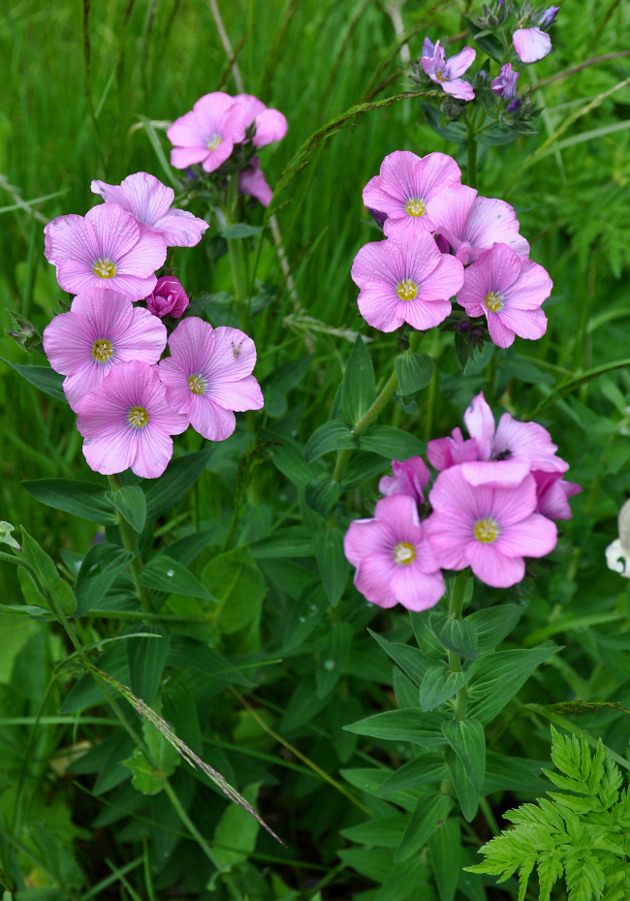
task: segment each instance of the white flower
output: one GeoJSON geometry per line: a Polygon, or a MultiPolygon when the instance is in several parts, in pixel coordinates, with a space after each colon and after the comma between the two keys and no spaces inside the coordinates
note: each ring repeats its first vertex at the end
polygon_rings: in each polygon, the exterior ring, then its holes
{"type": "Polygon", "coordinates": [[[607,564],[610,569],[620,574],[626,578],[630,578],[630,499],[622,506],[618,516],[618,521],[619,537],[608,546],[605,551],[607,564]]]}

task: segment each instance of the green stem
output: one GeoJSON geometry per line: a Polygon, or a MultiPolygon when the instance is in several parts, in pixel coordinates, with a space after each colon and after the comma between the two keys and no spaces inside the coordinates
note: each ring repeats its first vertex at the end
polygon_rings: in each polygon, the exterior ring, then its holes
{"type": "Polygon", "coordinates": [[[214,855],[212,850],[201,833],[188,815],[181,802],[168,780],[164,780],[164,790],[181,821],[198,844],[201,849],[216,868],[220,870],[221,866],[214,855]]]}
{"type": "MultiPolygon", "coordinates": [[[[394,370],[379,394],[370,407],[350,432],[355,438],[363,434],[379,415],[395,393],[398,386],[398,376],[394,370]]],[[[331,481],[340,482],[353,452],[353,449],[345,449],[339,452],[331,481]]],[[[414,332],[410,340],[409,347],[405,353],[410,356],[417,350],[424,336],[424,332],[414,332]]]]}
{"type": "MultiPolygon", "coordinates": [[[[240,239],[228,239],[227,243],[231,270],[240,326],[243,330],[247,327],[248,309],[246,302],[248,295],[243,270],[242,251],[240,239]]],[[[227,227],[233,224],[234,214],[238,197],[238,175],[234,174],[228,177],[227,203],[224,212],[227,227]]]]}
{"type": "Polygon", "coordinates": [[[473,188],[477,188],[477,143],[474,125],[470,122],[468,124],[467,149],[467,184],[473,188]]]}
{"type": "MultiPolygon", "coordinates": [[[[449,601],[449,616],[453,619],[460,619],[462,615],[464,596],[469,574],[467,569],[460,571],[456,576],[449,601]]],[[[465,718],[467,699],[467,690],[466,686],[462,686],[459,690],[456,695],[454,707],[454,719],[461,720],[465,718]]],[[[448,662],[452,672],[456,673],[461,671],[461,659],[460,654],[449,649],[448,654],[448,662]]]]}
{"type": "MultiPolygon", "coordinates": [[[[140,578],[144,569],[137,543],[136,532],[118,510],[116,510],[116,518],[125,549],[133,554],[130,567],[137,597],[140,601],[145,612],[153,613],[153,606],[151,596],[146,586],[140,584],[140,578]]],[[[115,492],[119,489],[120,483],[116,476],[108,476],[111,490],[115,492]]]]}

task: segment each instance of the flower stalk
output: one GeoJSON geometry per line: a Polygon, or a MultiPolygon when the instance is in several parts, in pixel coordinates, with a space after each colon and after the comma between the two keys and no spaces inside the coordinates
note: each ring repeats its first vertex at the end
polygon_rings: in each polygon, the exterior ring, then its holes
{"type": "MultiPolygon", "coordinates": [[[[142,605],[144,611],[149,614],[154,612],[153,603],[148,588],[140,583],[140,579],[143,569],[143,564],[141,559],[134,529],[122,515],[120,511],[116,510],[116,521],[126,550],[133,554],[130,564],[131,573],[135,588],[136,594],[142,605]]],[[[108,478],[111,490],[116,491],[121,487],[118,477],[111,474],[108,478]]]]}

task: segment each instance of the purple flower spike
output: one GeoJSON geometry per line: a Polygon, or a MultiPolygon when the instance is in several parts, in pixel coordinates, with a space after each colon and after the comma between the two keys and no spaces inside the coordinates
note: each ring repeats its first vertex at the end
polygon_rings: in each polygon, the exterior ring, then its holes
{"type": "Polygon", "coordinates": [[[418,504],[423,501],[423,490],[430,478],[430,472],[421,457],[414,457],[402,462],[392,460],[393,477],[383,476],[379,482],[379,491],[384,495],[403,494],[414,498],[418,504]]]}
{"type": "Polygon", "coordinates": [[[388,608],[398,603],[413,611],[425,610],[437,604],[445,590],[443,578],[426,539],[424,524],[420,522],[415,499],[398,493],[380,500],[376,505],[374,518],[352,521],[344,539],[344,551],[347,558],[356,569],[354,584],[369,602],[388,608]]]}
{"type": "Polygon", "coordinates": [[[137,360],[150,364],[157,363],[166,345],[167,334],[165,326],[145,309],[135,308],[129,299],[119,293],[98,289],[87,289],[73,299],[70,311],[55,316],[43,332],[43,346],[52,368],[66,376],[63,388],[72,409],[76,411],[83,397],[90,391],[98,388],[112,367],[126,361],[137,360]]]}
{"type": "Polygon", "coordinates": [[[213,172],[229,158],[235,143],[243,142],[248,121],[246,109],[229,95],[222,92],[214,92],[203,96],[194,104],[193,110],[174,121],[167,131],[167,137],[174,146],[171,152],[171,164],[175,168],[183,169],[194,164],[200,163],[206,172],[213,172]]]}
{"type": "Polygon", "coordinates": [[[359,251],[354,260],[351,273],[353,281],[360,289],[358,303],[361,314],[370,325],[384,332],[391,332],[406,322],[416,329],[423,331],[438,325],[453,310],[449,299],[459,291],[464,277],[463,265],[452,256],[440,253],[432,237],[425,232],[408,241],[399,244],[390,239],[366,244],[359,251]]]}
{"type": "Polygon", "coordinates": [[[511,346],[516,336],[532,340],[542,337],[546,333],[547,319],[540,306],[551,293],[553,284],[546,269],[530,260],[524,260],[504,243],[496,243],[465,270],[463,287],[456,298],[470,317],[486,316],[491,340],[500,347],[505,348],[511,346]]]}
{"type": "Polygon", "coordinates": [[[256,130],[252,142],[253,146],[260,147],[282,139],[287,131],[287,121],[285,116],[276,109],[269,108],[255,96],[246,94],[235,95],[234,99],[246,112],[247,127],[255,123],[256,130]]]}
{"type": "Polygon", "coordinates": [[[180,318],[189,305],[189,299],[183,287],[177,278],[173,276],[163,276],[157,280],[156,286],[152,294],[146,300],[148,312],[161,319],[168,315],[174,318],[180,318]]]}
{"type": "Polygon", "coordinates": [[[107,475],[121,472],[129,468],[141,478],[157,478],[163,473],[172,456],[173,446],[171,435],[183,433],[189,424],[187,418],[173,411],[166,402],[165,389],[159,378],[155,367],[143,362],[131,361],[113,367],[98,388],[85,395],[78,409],[77,428],[84,438],[83,453],[91,470],[107,475]]]}
{"type": "Polygon", "coordinates": [[[166,388],[168,402],[174,409],[183,414],[195,430],[208,440],[221,441],[229,437],[235,430],[236,420],[233,412],[260,409],[264,403],[259,384],[251,374],[256,361],[255,343],[242,331],[228,327],[211,328],[210,324],[197,317],[191,317],[181,321],[168,339],[171,356],[159,363],[159,375],[166,388]]]}
{"type": "Polygon", "coordinates": [[[460,77],[474,62],[477,53],[472,47],[467,47],[447,61],[439,40],[433,45],[429,38],[424,38],[423,51],[421,60],[422,68],[431,80],[441,85],[445,92],[461,100],[468,101],[474,99],[474,92],[471,85],[460,77]]]}
{"type": "Polygon", "coordinates": [[[61,288],[75,295],[89,288],[100,288],[121,293],[131,300],[141,300],[152,291],[156,283],[155,270],[163,265],[167,251],[166,243],[158,233],[140,224],[131,214],[116,203],[106,203],[89,210],[85,217],[73,214],[57,217],[45,226],[45,254],[48,261],[56,266],[58,282],[61,288]]]}
{"type": "Polygon", "coordinates": [[[491,85],[493,92],[497,95],[502,97],[506,100],[516,97],[517,84],[520,74],[518,71],[513,70],[511,63],[507,63],[500,68],[499,76],[492,80],[491,85]]]}
{"type": "Polygon", "coordinates": [[[519,28],[513,35],[513,44],[517,55],[521,62],[530,63],[537,61],[543,58],[550,52],[552,45],[549,35],[542,31],[537,27],[530,28],[519,28]]]}
{"type": "Polygon", "coordinates": [[[144,171],[127,176],[118,187],[98,180],[91,181],[91,189],[93,193],[98,194],[107,202],[117,203],[142,223],[160,234],[167,246],[183,246],[190,247],[198,244],[209,225],[204,220],[196,217],[188,211],[171,208],[174,198],[174,190],[164,185],[155,177],[144,171]]]}

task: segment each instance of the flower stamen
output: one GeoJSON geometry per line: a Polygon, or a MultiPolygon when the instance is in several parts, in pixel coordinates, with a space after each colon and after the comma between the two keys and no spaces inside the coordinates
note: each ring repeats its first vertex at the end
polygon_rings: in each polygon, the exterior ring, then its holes
{"type": "Polygon", "coordinates": [[[396,563],[404,565],[409,565],[415,559],[416,553],[414,546],[406,542],[400,542],[393,547],[393,558],[396,563]]]}
{"type": "Polygon", "coordinates": [[[189,375],[187,382],[190,390],[194,394],[199,395],[203,395],[207,387],[207,381],[201,373],[189,375]]]}
{"type": "Polygon", "coordinates": [[[497,312],[501,310],[504,306],[504,302],[502,296],[495,292],[488,292],[485,297],[484,300],[487,309],[493,312],[497,312]]]}
{"type": "Polygon", "coordinates": [[[403,279],[397,286],[396,291],[400,299],[404,301],[409,301],[416,298],[418,291],[418,286],[410,279],[403,279]]]}
{"type": "Polygon", "coordinates": [[[111,357],[114,351],[112,343],[107,339],[98,339],[94,341],[92,352],[92,358],[96,360],[99,363],[107,362],[111,357]]]}
{"type": "Polygon", "coordinates": [[[411,198],[407,201],[405,209],[409,216],[420,217],[424,215],[425,211],[425,201],[420,198],[411,198]]]}
{"type": "Polygon", "coordinates": [[[139,429],[144,428],[148,423],[150,418],[146,409],[141,406],[134,406],[129,410],[128,419],[129,424],[139,429]]]}
{"type": "Polygon", "coordinates": [[[114,277],[116,273],[116,264],[110,260],[103,258],[99,258],[94,263],[92,267],[93,273],[99,277],[104,279],[108,279],[114,277]]]}
{"type": "Polygon", "coordinates": [[[483,543],[493,543],[500,536],[500,530],[498,525],[492,518],[484,518],[476,521],[474,528],[474,535],[477,540],[483,543]]]}
{"type": "Polygon", "coordinates": [[[206,146],[208,150],[212,151],[218,148],[222,142],[222,138],[218,134],[214,134],[208,141],[206,146]]]}

